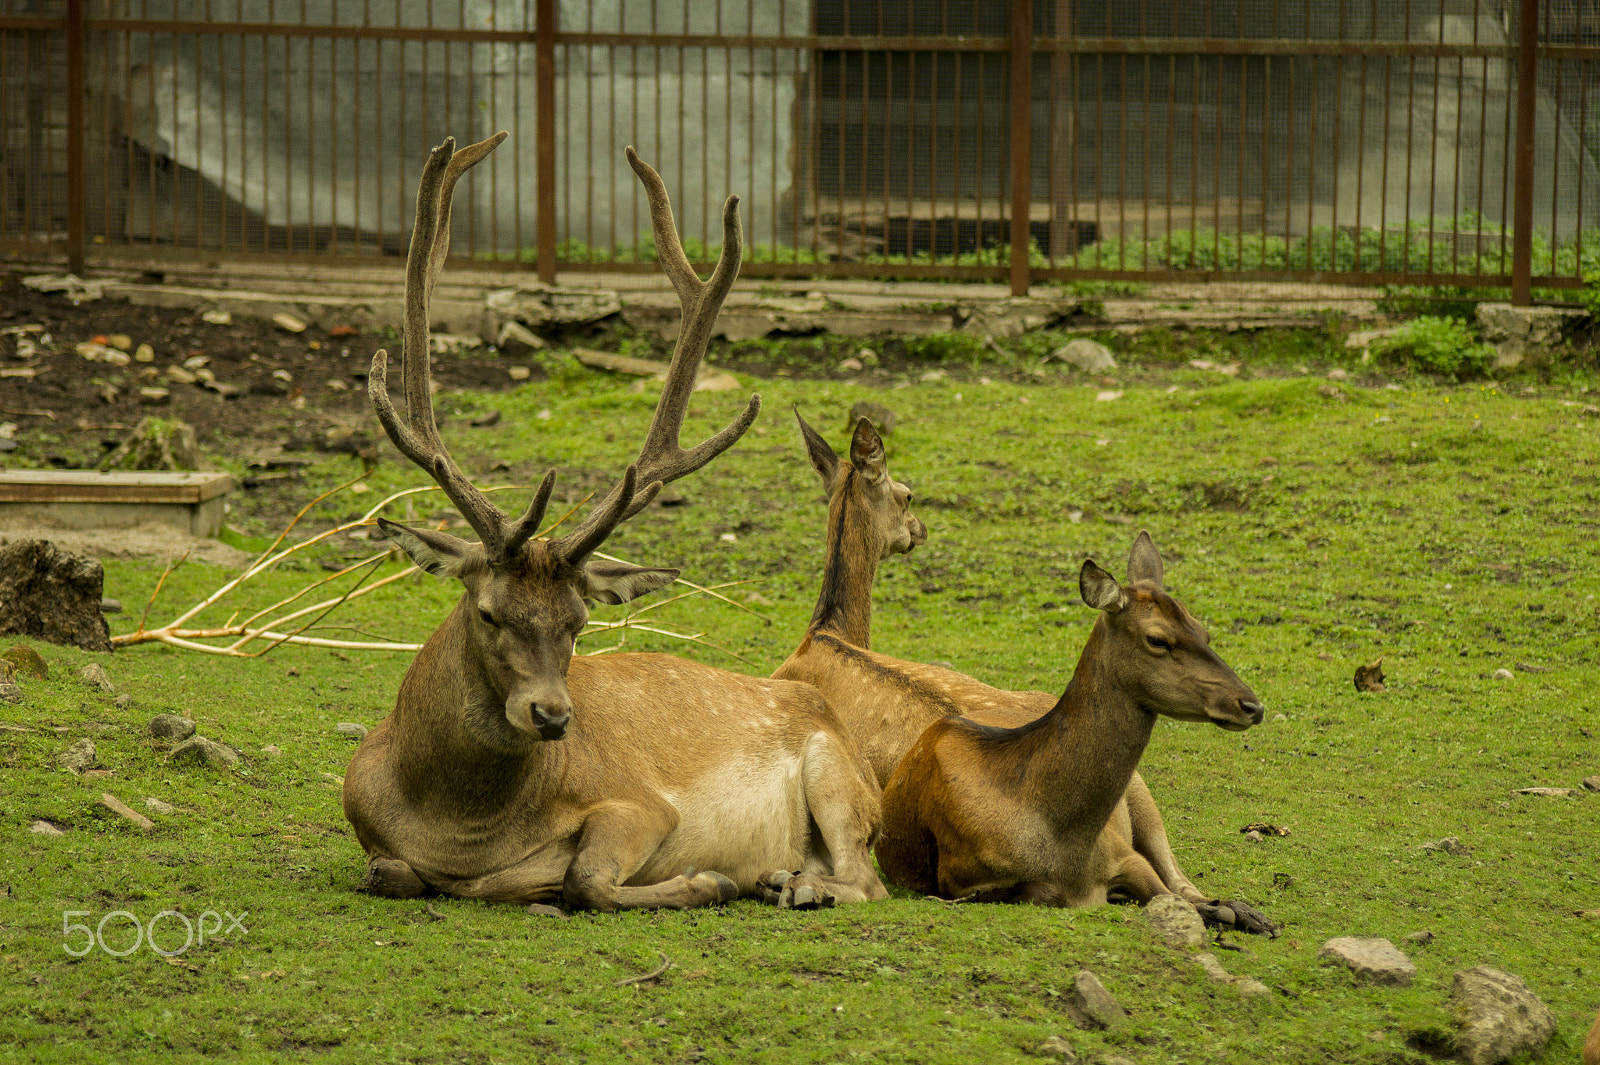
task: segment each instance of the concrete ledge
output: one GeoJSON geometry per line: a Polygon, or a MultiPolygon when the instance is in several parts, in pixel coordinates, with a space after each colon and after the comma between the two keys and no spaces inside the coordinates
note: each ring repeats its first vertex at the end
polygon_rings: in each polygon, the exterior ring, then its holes
{"type": "Polygon", "coordinates": [[[170,526],[194,536],[214,538],[221,529],[225,505],[224,497],[235,485],[227,473],[144,471],[129,473],[101,473],[92,471],[0,470],[0,519],[9,525],[38,524],[77,530],[130,528],[154,522],[170,526]]]}

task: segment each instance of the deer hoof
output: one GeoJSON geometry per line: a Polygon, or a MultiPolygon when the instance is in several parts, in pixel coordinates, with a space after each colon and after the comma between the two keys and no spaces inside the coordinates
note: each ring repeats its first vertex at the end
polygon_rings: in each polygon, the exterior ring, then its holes
{"type": "Polygon", "coordinates": [[[780,909],[815,909],[832,907],[836,900],[834,895],[813,876],[797,876],[789,879],[785,884],[776,903],[780,909]]]}
{"type": "Polygon", "coordinates": [[[730,902],[740,897],[741,892],[737,884],[729,878],[719,872],[707,871],[703,875],[714,878],[717,887],[718,897],[715,903],[720,904],[730,902]]]}
{"type": "Polygon", "coordinates": [[[761,875],[758,879],[758,884],[762,890],[764,901],[776,905],[780,904],[784,886],[796,875],[786,870],[778,869],[761,875]]]}
{"type": "Polygon", "coordinates": [[[396,859],[374,858],[369,861],[365,878],[356,888],[360,891],[381,897],[409,899],[421,897],[430,893],[428,887],[407,863],[396,859]]]}

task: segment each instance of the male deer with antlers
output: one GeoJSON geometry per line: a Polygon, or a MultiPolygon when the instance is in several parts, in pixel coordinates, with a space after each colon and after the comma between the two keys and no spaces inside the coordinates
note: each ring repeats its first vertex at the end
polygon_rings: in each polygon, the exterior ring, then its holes
{"type": "MultiPolygon", "coordinates": [[[[910,510],[911,491],[889,474],[882,440],[868,419],[860,418],[854,430],[848,459],[844,459],[795,411],[809,459],[829,496],[825,567],[817,605],[801,645],[772,676],[808,682],[820,690],[869,761],[880,785],[887,785],[894,770],[930,724],[943,718],[961,716],[985,725],[1017,727],[1040,718],[1056,704],[1056,697],[1042,691],[999,690],[951,669],[898,659],[870,650],[873,584],[879,562],[894,554],[907,553],[927,540],[927,528],[910,510]]],[[[1137,770],[1104,827],[1106,866],[1137,868],[1142,884],[1154,876],[1166,890],[1204,907],[1215,901],[1200,892],[1176,863],[1159,809],[1137,770]]]]}
{"type": "Polygon", "coordinates": [[[1242,732],[1263,719],[1263,704],[1210,647],[1209,634],[1185,608],[1163,590],[1162,560],[1147,533],[1140,533],[1130,556],[1128,587],[1087,559],[1078,578],[1083,601],[1101,612],[1064,694],[1047,714],[1019,728],[1001,728],[954,716],[932,723],[895,770],[884,792],[885,828],[875,852],[889,882],[944,898],[1085,907],[1104,903],[1111,888],[1142,902],[1169,890],[1152,868],[1104,828],[1126,789],[1159,714],[1242,732]]]}
{"type": "Polygon", "coordinates": [[[626,155],[647,193],[658,253],[683,305],[684,324],[639,460],[582,523],[558,540],[535,539],[556,475],[548,473],[525,514],[513,520],[470,483],[442,445],[430,403],[429,298],[448,249],[451,193],[457,178],[505,139],[503,133],[455,153],[451,139],[432,152],[422,176],[407,272],[402,374],[407,419],[398,416],[387,393],[385,351],[374,356],[369,395],[394,446],[436,480],[481,538],[479,543],[380,520],[381,530],[427,572],[460,579],[466,594],[416,657],[402,684],[394,711],[363,740],[345,777],[344,808],[369,859],[363,888],[390,897],[416,897],[429,892],[520,903],[554,899],[585,909],[688,908],[755,894],[786,907],[882,898],[886,893],[869,860],[880,817],[877,782],[817,691],[805,685],[746,677],[657,653],[574,658],[574,640],[587,619],[586,598],[619,604],[672,582],[678,572],[596,560],[591,556],[620,522],[644,508],[665,483],[691,473],[731,447],[757,416],[759,396],[728,426],[693,449],[681,449],[678,436],[713,322],[740,266],[741,238],[736,196],[724,205],[724,247],[710,282],[698,279],[681,247],[662,180],[629,148],[626,155]]]}

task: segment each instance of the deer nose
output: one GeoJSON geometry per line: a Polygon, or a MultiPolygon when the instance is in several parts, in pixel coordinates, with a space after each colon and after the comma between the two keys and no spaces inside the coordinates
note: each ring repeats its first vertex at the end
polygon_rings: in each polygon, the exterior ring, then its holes
{"type": "Polygon", "coordinates": [[[532,708],[532,716],[541,740],[559,740],[564,737],[571,717],[570,710],[562,709],[548,708],[535,704],[532,708]]]}
{"type": "Polygon", "coordinates": [[[1260,724],[1264,717],[1264,705],[1255,699],[1241,699],[1239,703],[1240,709],[1249,715],[1252,724],[1260,724]]]}

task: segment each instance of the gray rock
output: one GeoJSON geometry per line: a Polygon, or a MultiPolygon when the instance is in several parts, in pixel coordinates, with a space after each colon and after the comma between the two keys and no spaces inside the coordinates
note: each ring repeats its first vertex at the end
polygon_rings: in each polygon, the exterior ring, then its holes
{"type": "Polygon", "coordinates": [[[1378,984],[1403,987],[1409,985],[1416,972],[1416,966],[1386,938],[1339,937],[1326,941],[1318,953],[1318,958],[1337,962],[1349,968],[1357,979],[1378,984]]]}
{"type": "Polygon", "coordinates": [[[35,820],[30,825],[30,832],[50,837],[59,837],[64,835],[63,830],[48,820],[35,820]]]}
{"type": "Polygon", "coordinates": [[[120,709],[127,709],[132,706],[133,700],[131,694],[125,693],[116,696],[113,702],[116,707],[120,709]]]}
{"type": "Polygon", "coordinates": [[[1538,356],[1545,356],[1561,345],[1568,335],[1589,316],[1584,311],[1542,307],[1517,307],[1504,303],[1480,303],[1476,311],[1477,323],[1483,339],[1496,347],[1495,368],[1513,369],[1538,356]]]}
{"type": "Polygon", "coordinates": [[[261,753],[269,757],[276,757],[283,753],[280,747],[274,744],[270,744],[265,746],[261,749],[261,753]]]}
{"type": "Polygon", "coordinates": [[[91,687],[95,687],[108,694],[115,694],[115,689],[103,666],[97,662],[91,662],[79,671],[80,680],[91,687]]]}
{"type": "Polygon", "coordinates": [[[1075,339],[1053,352],[1051,357],[1070,364],[1086,372],[1099,372],[1115,369],[1117,365],[1109,349],[1098,341],[1081,337],[1075,339]]]}
{"type": "Polygon", "coordinates": [[[1404,937],[1405,941],[1422,945],[1426,945],[1434,941],[1435,935],[1429,930],[1421,930],[1408,934],[1404,937]]]}
{"type": "Polygon", "coordinates": [[[334,730],[340,736],[358,741],[365,738],[369,731],[367,727],[359,723],[349,722],[340,722],[335,725],[334,730]]]}
{"type": "Polygon", "coordinates": [[[1481,966],[1456,973],[1451,998],[1461,1026],[1456,1040],[1458,1056],[1469,1065],[1496,1065],[1522,1055],[1539,1057],[1555,1030],[1555,1016],[1519,977],[1487,966],[1481,966]]]}
{"type": "Polygon", "coordinates": [[[1064,1062],[1073,1063],[1078,1061],[1077,1053],[1068,1040],[1058,1034],[1047,1037],[1037,1048],[1037,1054],[1053,1056],[1064,1062]]]}
{"type": "Polygon", "coordinates": [[[543,340],[518,321],[508,319],[503,321],[496,336],[497,347],[503,352],[512,357],[526,357],[547,346],[543,340]]]}
{"type": "Polygon", "coordinates": [[[1076,1022],[1085,1027],[1108,1029],[1127,1021],[1127,1013],[1107,990],[1092,971],[1082,970],[1075,975],[1073,989],[1068,999],[1068,1005],[1076,1022]]]}
{"type": "Polygon", "coordinates": [[[1211,980],[1222,983],[1232,983],[1236,979],[1233,975],[1227,972],[1215,955],[1208,952],[1197,954],[1194,959],[1211,980]]]}
{"type": "Polygon", "coordinates": [[[237,765],[240,760],[239,754],[227,746],[200,736],[195,736],[181,744],[171,752],[169,757],[172,762],[203,764],[219,768],[229,768],[237,765]]]}
{"type": "Polygon", "coordinates": [[[0,703],[13,704],[22,702],[24,697],[21,687],[7,676],[0,678],[0,703]]]}
{"type": "Polygon", "coordinates": [[[1583,779],[1582,786],[1585,790],[1593,792],[1600,792],[1600,775],[1592,775],[1583,779]]]}
{"type": "Polygon", "coordinates": [[[58,762],[65,768],[75,773],[79,773],[97,763],[98,757],[95,746],[88,738],[78,740],[58,757],[58,762]]]}
{"type": "Polygon", "coordinates": [[[1234,983],[1235,988],[1243,995],[1253,997],[1270,997],[1273,993],[1268,986],[1252,977],[1238,977],[1234,983]]]}
{"type": "Polygon", "coordinates": [[[1469,849],[1456,837],[1446,837],[1437,841],[1425,842],[1419,846],[1424,850],[1438,850],[1457,857],[1464,857],[1470,854],[1469,849]]]}
{"type": "Polygon", "coordinates": [[[1193,904],[1174,894],[1162,894],[1152,899],[1145,909],[1145,918],[1161,939],[1169,946],[1181,949],[1197,949],[1205,945],[1207,938],[1204,922],[1193,904]]]}
{"type": "Polygon", "coordinates": [[[100,610],[105,575],[99,561],[61,550],[46,540],[18,540],[0,547],[0,634],[14,633],[95,651],[111,651],[108,625],[100,610]]]}
{"type": "Polygon", "coordinates": [[[149,722],[149,729],[152,736],[163,739],[181,741],[187,739],[195,734],[196,726],[194,721],[174,714],[158,714],[149,722]]]}
{"type": "Polygon", "coordinates": [[[146,807],[156,814],[163,815],[169,815],[175,813],[175,808],[171,805],[157,798],[151,797],[147,797],[145,800],[146,807]]]}

